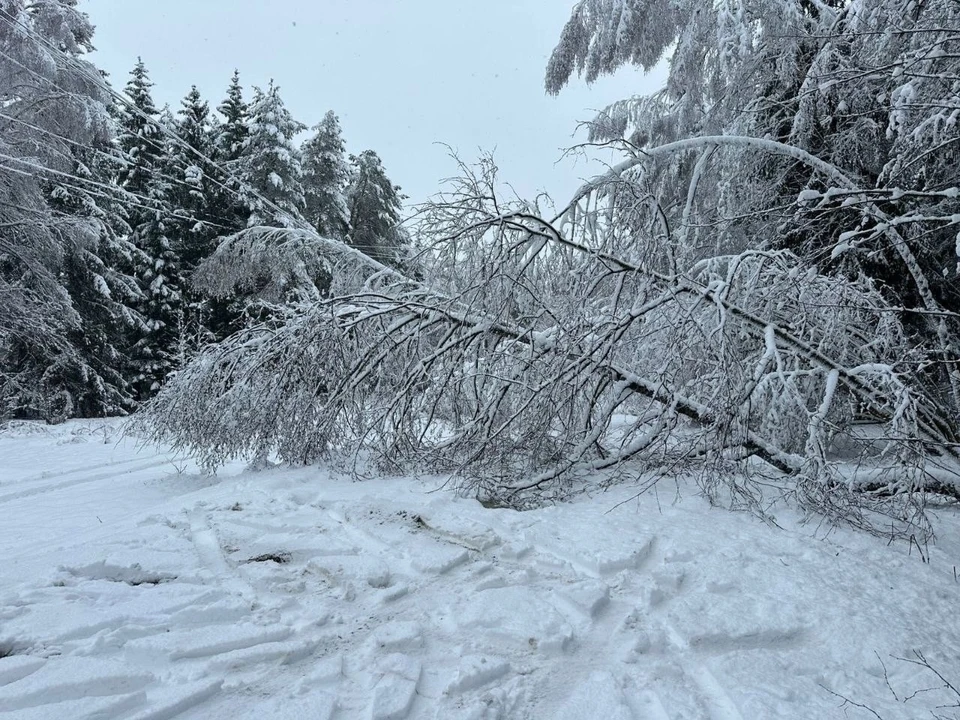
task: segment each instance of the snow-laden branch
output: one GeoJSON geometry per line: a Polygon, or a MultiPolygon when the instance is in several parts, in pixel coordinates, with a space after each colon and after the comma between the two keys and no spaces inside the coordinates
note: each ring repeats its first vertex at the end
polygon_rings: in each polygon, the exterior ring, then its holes
{"type": "MultiPolygon", "coordinates": [[[[202,355],[171,382],[145,415],[157,436],[195,450],[212,466],[230,457],[273,450],[291,462],[309,462],[323,455],[376,463],[393,470],[449,473],[466,487],[519,504],[534,496],[561,496],[589,477],[618,476],[645,468],[761,460],[801,496],[823,503],[846,492],[835,454],[840,440],[868,454],[875,441],[858,437],[853,420],[869,416],[883,430],[886,448],[875,460],[875,474],[916,478],[927,461],[923,447],[934,445],[950,454],[953,429],[939,407],[904,372],[905,333],[893,314],[871,310],[887,306],[868,280],[823,276],[786,251],[753,251],[704,259],[666,275],[657,256],[638,256],[636,231],[621,232],[603,201],[558,228],[530,209],[492,201],[494,180],[472,177],[423,214],[418,236],[425,281],[411,279],[334,242],[284,230],[271,238],[275,246],[300,251],[307,245],[335,269],[334,294],[281,324],[251,329],[202,355]]],[[[739,498],[755,497],[756,490],[730,479],[739,498]]],[[[909,495],[925,487],[912,479],[902,490],[909,495]]]]}
{"type": "MultiPolygon", "coordinates": [[[[676,292],[706,298],[720,306],[731,316],[736,318],[759,337],[771,334],[781,343],[797,352],[803,357],[837,376],[865,405],[870,411],[885,414],[888,400],[880,390],[874,387],[860,374],[839,364],[825,353],[799,338],[780,325],[773,324],[724,298],[717,290],[687,278],[672,278],[601,252],[595,251],[563,236],[552,224],[538,217],[518,213],[501,219],[504,223],[516,222],[518,226],[534,234],[545,234],[557,243],[582,253],[594,256],[605,262],[616,265],[619,269],[649,276],[673,287],[676,292]]],[[[952,447],[956,441],[952,428],[937,414],[925,412],[920,421],[926,439],[952,447]]]]}
{"type": "MultiPolygon", "coordinates": [[[[866,235],[866,239],[883,238],[904,264],[927,316],[931,318],[930,327],[939,344],[937,351],[949,382],[954,403],[960,406],[960,359],[943,319],[944,309],[935,296],[928,278],[910,244],[901,232],[901,226],[929,221],[955,223],[958,219],[954,216],[925,219],[921,214],[893,217],[879,207],[876,189],[864,188],[837,166],[795,146],[765,138],[728,135],[688,138],[656,147],[639,150],[635,155],[614,166],[606,173],[583,185],[574,195],[572,200],[556,220],[575,216],[578,203],[612,183],[619,183],[624,175],[629,171],[654,159],[701,148],[747,148],[759,152],[795,159],[821,174],[828,183],[837,186],[824,193],[824,199],[846,194],[848,200],[859,195],[863,199],[858,204],[861,211],[871,222],[869,229],[849,232],[866,235]]],[[[695,168],[689,191],[694,192],[699,184],[706,156],[702,155],[695,168]]],[[[850,235],[841,235],[832,255],[834,259],[848,249],[850,235]]],[[[684,228],[688,228],[692,198],[688,196],[684,214],[684,228]]],[[[813,194],[801,194],[797,201],[809,202],[813,194]]],[[[890,197],[895,200],[904,194],[891,191],[890,197]]],[[[939,193],[944,197],[954,197],[952,190],[939,193]]]]}
{"type": "Polygon", "coordinates": [[[590,194],[613,181],[617,181],[627,172],[654,159],[691,150],[715,147],[725,147],[744,148],[792,158],[811,167],[845,190],[855,190],[859,185],[835,165],[823,160],[800,148],[769,139],[743,136],[713,135],[708,136],[688,138],[656,147],[639,149],[635,155],[611,167],[607,172],[592,179],[580,187],[574,194],[567,208],[571,207],[590,194]]]}

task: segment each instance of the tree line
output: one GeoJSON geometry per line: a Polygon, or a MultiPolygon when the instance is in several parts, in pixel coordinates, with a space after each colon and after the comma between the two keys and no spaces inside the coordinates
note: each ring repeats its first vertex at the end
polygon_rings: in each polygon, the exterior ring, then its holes
{"type": "MultiPolygon", "coordinates": [[[[0,418],[21,417],[59,421],[73,416],[94,417],[129,413],[149,398],[204,345],[222,340],[244,326],[281,315],[304,301],[324,296],[330,289],[332,266],[317,255],[309,263],[253,268],[239,281],[214,254],[223,241],[251,227],[307,228],[325,238],[349,244],[388,263],[402,265],[409,239],[400,226],[403,197],[373,149],[349,156],[337,116],[331,110],[311,129],[291,116],[274,82],[246,97],[237,72],[231,78],[224,98],[214,109],[193,86],[177,108],[155,106],[148,69],[139,59],[122,91],[116,91],[86,56],[92,49],[92,26],[73,0],[4,3],[0,11],[0,413],[0,418]]],[[[236,249],[233,266],[244,261],[244,250],[236,249]]]]}

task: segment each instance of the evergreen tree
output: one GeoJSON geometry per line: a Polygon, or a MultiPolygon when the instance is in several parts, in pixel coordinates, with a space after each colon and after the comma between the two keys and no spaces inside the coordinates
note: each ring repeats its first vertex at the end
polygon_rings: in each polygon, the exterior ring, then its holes
{"type": "MultiPolygon", "coordinates": [[[[215,160],[215,166],[207,168],[205,194],[211,199],[206,216],[217,235],[210,239],[208,250],[212,252],[222,237],[246,228],[250,213],[243,196],[239,160],[245,141],[249,134],[249,108],[243,97],[243,89],[240,83],[239,72],[234,70],[225,98],[217,108],[218,114],[209,114],[211,142],[208,156],[215,160]]],[[[223,339],[242,326],[238,304],[225,297],[206,297],[203,301],[206,328],[217,341],[223,339]]],[[[189,286],[195,299],[203,295],[203,289],[194,288],[192,280],[189,286]]],[[[188,255],[187,260],[191,273],[195,268],[192,256],[188,255]]]]}
{"type": "Polygon", "coordinates": [[[149,77],[143,62],[138,60],[125,91],[132,105],[121,110],[119,142],[127,157],[127,167],[119,178],[123,189],[136,194],[133,199],[140,206],[130,212],[131,237],[133,243],[142,253],[137,273],[145,295],[140,311],[144,320],[144,332],[135,344],[133,353],[138,367],[134,385],[138,399],[146,399],[156,392],[182,356],[181,352],[184,327],[181,268],[175,240],[171,236],[176,213],[170,205],[175,170],[172,149],[165,138],[164,125],[169,132],[177,129],[169,107],[158,113],[151,97],[149,77]]]}
{"type": "Polygon", "coordinates": [[[218,129],[215,145],[217,160],[229,163],[235,161],[240,156],[246,139],[249,134],[249,109],[243,98],[243,92],[239,77],[239,72],[235,70],[228,87],[226,98],[218,107],[218,111],[223,118],[223,122],[218,129]]]}
{"type": "Polygon", "coordinates": [[[195,85],[182,101],[174,127],[176,134],[184,142],[171,144],[169,164],[174,182],[171,188],[170,204],[175,213],[172,232],[176,239],[178,252],[185,272],[191,272],[201,260],[209,255],[215,247],[218,232],[215,226],[214,211],[216,200],[216,187],[208,173],[208,164],[201,159],[212,154],[214,143],[209,109],[195,85]]]}
{"type": "MultiPolygon", "coordinates": [[[[49,203],[55,211],[71,217],[88,221],[96,235],[96,242],[67,247],[61,278],[79,319],[79,326],[68,330],[67,337],[85,361],[68,372],[73,380],[70,390],[74,414],[83,417],[98,417],[124,414],[136,407],[131,382],[137,370],[127,352],[131,337],[138,338],[145,328],[137,310],[145,299],[135,276],[136,269],[144,257],[129,240],[129,231],[122,202],[92,196],[76,186],[62,185],[54,180],[49,187],[49,203]]],[[[123,162],[119,154],[109,143],[99,142],[90,148],[74,147],[74,175],[103,185],[109,182],[123,162]]]]}
{"type": "MultiPolygon", "coordinates": [[[[136,195],[145,196],[152,182],[163,148],[162,134],[159,125],[159,114],[154,104],[150,91],[152,86],[144,63],[139,57],[125,88],[125,93],[133,107],[121,106],[119,113],[119,130],[118,143],[126,158],[126,165],[119,174],[118,182],[122,188],[136,195]]],[[[131,213],[136,221],[139,210],[131,213]]]]}
{"type": "Polygon", "coordinates": [[[91,50],[92,26],[71,0],[11,0],[3,4],[4,22],[0,27],[0,95],[4,98],[0,137],[0,151],[8,157],[0,171],[0,295],[0,416],[42,417],[53,423],[76,414],[101,415],[124,412],[132,406],[123,373],[124,333],[137,317],[127,306],[136,299],[137,291],[124,266],[133,257],[123,239],[126,230],[114,206],[103,199],[103,188],[87,182],[105,182],[106,173],[96,159],[109,151],[111,125],[107,91],[98,83],[99,71],[82,57],[91,50]]]}
{"type": "Polygon", "coordinates": [[[243,93],[238,71],[234,71],[224,100],[217,108],[221,120],[211,131],[214,139],[210,150],[212,157],[216,162],[216,167],[211,169],[213,183],[215,187],[215,212],[211,215],[223,232],[238,231],[246,227],[249,216],[247,204],[242,198],[242,186],[239,163],[244,144],[249,134],[249,109],[243,98],[243,93]]]}
{"type": "MultiPolygon", "coordinates": [[[[209,106],[207,102],[203,100],[197,88],[194,84],[181,102],[181,107],[177,114],[179,118],[177,122],[178,135],[189,147],[197,151],[202,155],[206,155],[212,150],[213,140],[211,136],[211,119],[209,106]]],[[[192,163],[196,164],[199,156],[191,155],[192,163]]]]}
{"type": "MultiPolygon", "coordinates": [[[[266,92],[256,88],[249,110],[249,130],[234,165],[233,180],[237,182],[246,207],[248,231],[223,239],[212,256],[202,263],[195,277],[198,288],[220,303],[231,327],[219,329],[218,336],[222,337],[224,329],[236,330],[243,325],[242,317],[262,319],[266,317],[276,318],[289,311],[290,305],[317,300],[329,283],[329,269],[314,247],[306,248],[303,257],[286,252],[290,249],[281,234],[272,229],[302,228],[304,201],[300,152],[294,143],[294,137],[306,127],[293,119],[280,98],[279,89],[271,82],[266,92]]],[[[224,108],[232,112],[237,106],[236,82],[224,108]]]]}
{"type": "Polygon", "coordinates": [[[279,93],[279,88],[271,81],[265,92],[257,88],[250,109],[249,135],[244,140],[238,163],[239,173],[250,214],[248,226],[294,227],[304,208],[303,175],[299,150],[294,143],[295,136],[307,127],[296,121],[285,107],[279,93]]]}
{"type": "Polygon", "coordinates": [[[305,203],[304,216],[322,237],[345,240],[349,230],[349,212],[346,200],[346,192],[350,178],[350,168],[348,164],[338,118],[332,111],[328,111],[321,122],[314,128],[315,134],[302,145],[305,203]]]}
{"type": "Polygon", "coordinates": [[[400,193],[400,188],[392,183],[387,176],[379,156],[372,150],[366,150],[358,156],[351,156],[352,175],[347,197],[350,221],[349,243],[354,247],[382,263],[397,265],[402,262],[407,238],[400,227],[403,197],[400,193]]]}
{"type": "Polygon", "coordinates": [[[202,159],[213,154],[216,139],[208,105],[194,86],[181,102],[181,107],[173,124],[173,129],[182,142],[170,144],[167,163],[171,180],[167,203],[172,210],[167,231],[179,264],[180,284],[183,303],[183,323],[180,356],[184,355],[213,338],[210,326],[217,319],[211,319],[211,304],[191,287],[188,279],[200,262],[213,252],[221,233],[217,208],[221,194],[216,179],[209,174],[217,170],[202,159]]]}

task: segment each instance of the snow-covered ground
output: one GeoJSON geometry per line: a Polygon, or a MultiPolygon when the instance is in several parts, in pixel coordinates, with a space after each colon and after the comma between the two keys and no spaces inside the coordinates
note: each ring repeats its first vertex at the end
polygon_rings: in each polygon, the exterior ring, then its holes
{"type": "Polygon", "coordinates": [[[801,523],[787,510],[778,515],[779,528],[704,504],[691,489],[665,483],[657,494],[631,500],[634,489],[623,487],[566,505],[523,513],[485,507],[414,478],[356,482],[319,469],[275,470],[251,475],[233,467],[212,480],[160,449],[118,439],[114,424],[78,422],[55,428],[16,424],[0,437],[0,717],[123,720],[298,718],[630,720],[876,717],[837,696],[868,706],[887,719],[929,717],[929,709],[958,699],[942,692],[910,694],[941,683],[928,670],[898,659],[919,650],[949,679],[960,682],[960,514],[949,508],[939,512],[940,541],[921,562],[916,549],[848,531],[801,523]]]}

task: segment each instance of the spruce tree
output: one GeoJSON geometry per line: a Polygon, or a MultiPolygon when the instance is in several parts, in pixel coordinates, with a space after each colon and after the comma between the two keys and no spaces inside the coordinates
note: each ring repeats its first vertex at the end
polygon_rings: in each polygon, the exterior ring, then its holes
{"type": "MultiPolygon", "coordinates": [[[[139,57],[124,91],[132,106],[122,105],[119,112],[119,128],[118,143],[126,158],[126,165],[120,172],[118,180],[121,187],[134,195],[145,196],[152,182],[159,159],[163,152],[162,134],[159,125],[159,114],[154,104],[150,90],[152,85],[143,60],[139,57]]],[[[140,211],[136,211],[131,214],[136,217],[140,211]]]]}
{"type": "Polygon", "coordinates": [[[284,105],[277,86],[272,81],[266,90],[256,89],[249,110],[249,131],[236,162],[233,177],[238,182],[248,215],[246,231],[221,242],[217,250],[207,262],[203,262],[196,276],[204,291],[225,302],[230,310],[237,313],[238,325],[242,325],[242,316],[258,320],[275,319],[289,312],[292,306],[317,301],[329,285],[329,267],[312,242],[287,243],[288,237],[276,229],[304,228],[304,196],[301,154],[293,139],[307,127],[294,119],[284,105]]]}
{"type": "Polygon", "coordinates": [[[131,199],[139,205],[130,211],[131,239],[142,255],[137,272],[145,296],[140,311],[144,320],[144,331],[135,344],[133,353],[137,367],[135,388],[138,399],[143,400],[155,393],[183,356],[184,319],[180,263],[175,242],[171,236],[175,211],[169,204],[175,171],[171,147],[165,138],[177,128],[169,109],[158,113],[151,97],[149,77],[143,62],[138,60],[126,89],[132,107],[124,107],[120,117],[120,145],[126,155],[127,166],[120,176],[121,187],[136,196],[131,199]]]}
{"type": "MultiPolygon", "coordinates": [[[[223,238],[246,228],[250,213],[242,191],[243,186],[239,162],[245,141],[249,134],[249,109],[244,99],[238,71],[234,70],[225,98],[217,108],[217,113],[207,113],[206,120],[209,141],[202,152],[216,163],[203,168],[201,195],[205,198],[205,209],[195,208],[201,215],[206,226],[184,256],[184,262],[191,277],[197,265],[214,250],[223,238]]],[[[191,278],[185,286],[193,304],[201,303],[205,328],[213,340],[222,340],[242,326],[240,304],[227,297],[206,297],[203,287],[197,287],[191,278]]],[[[185,100],[183,123],[192,115],[196,124],[202,111],[195,107],[193,101],[185,100]]],[[[199,141],[202,134],[195,130],[186,132],[199,141]]]]}
{"type": "Polygon", "coordinates": [[[4,17],[17,24],[16,31],[0,30],[0,95],[4,98],[0,145],[8,158],[0,169],[0,222],[6,230],[0,235],[0,416],[41,417],[53,423],[75,415],[103,415],[124,412],[132,406],[123,373],[124,332],[137,317],[127,306],[136,299],[137,288],[123,267],[130,254],[123,240],[126,227],[100,186],[108,178],[96,159],[110,152],[111,122],[108,93],[92,79],[100,72],[83,58],[92,48],[92,26],[71,0],[10,0],[3,5],[4,17]]]}
{"type": "MultiPolygon", "coordinates": [[[[72,306],[79,319],[78,325],[67,332],[67,338],[77,350],[78,362],[66,365],[64,379],[69,387],[73,415],[84,417],[99,417],[125,414],[135,408],[134,393],[131,381],[135,374],[135,366],[127,351],[131,337],[139,337],[143,330],[142,318],[137,311],[145,299],[134,274],[143,256],[131,242],[122,202],[101,195],[93,196],[77,185],[63,185],[54,180],[49,186],[49,203],[55,212],[89,223],[92,233],[90,242],[67,246],[60,280],[69,294],[72,306]]],[[[109,182],[122,162],[119,153],[106,142],[96,142],[92,148],[74,147],[74,175],[102,185],[109,182]]]]}
{"type": "Polygon", "coordinates": [[[243,92],[239,77],[239,72],[235,70],[228,87],[226,99],[216,108],[224,120],[219,128],[215,143],[216,157],[222,162],[233,162],[240,156],[244,143],[249,133],[248,121],[249,117],[248,107],[243,98],[243,92]]]}
{"type": "Polygon", "coordinates": [[[214,252],[220,232],[217,212],[219,196],[217,181],[210,175],[217,169],[203,159],[212,156],[215,142],[209,106],[201,97],[195,85],[183,100],[172,126],[181,142],[171,143],[167,162],[171,180],[167,202],[172,211],[166,230],[179,264],[180,283],[183,305],[183,333],[181,339],[181,356],[213,338],[210,327],[212,312],[208,302],[190,286],[189,278],[200,262],[214,252]]]}
{"type": "Polygon", "coordinates": [[[182,142],[170,145],[170,168],[173,174],[174,183],[171,188],[170,203],[175,212],[173,233],[176,238],[179,255],[185,272],[191,272],[200,261],[209,255],[215,247],[217,232],[213,215],[216,201],[216,186],[209,174],[211,167],[202,159],[212,154],[214,140],[212,136],[209,106],[201,97],[198,89],[194,86],[181,102],[173,128],[182,142]]]}
{"type": "Polygon", "coordinates": [[[294,119],[284,105],[277,86],[271,81],[266,91],[257,88],[250,109],[249,135],[244,141],[238,164],[238,169],[250,215],[247,226],[293,227],[301,216],[304,208],[303,175],[299,150],[294,143],[295,136],[307,127],[294,119]]]}
{"type": "Polygon", "coordinates": [[[212,170],[216,196],[214,219],[221,226],[235,232],[246,227],[249,214],[246,202],[242,199],[239,163],[239,159],[249,132],[249,108],[243,98],[243,91],[239,78],[239,73],[235,70],[227,90],[226,97],[216,109],[223,120],[216,125],[211,153],[217,167],[212,170]]]}
{"type": "Polygon", "coordinates": [[[352,246],[378,261],[395,266],[402,263],[407,238],[400,227],[403,197],[398,186],[394,185],[387,176],[381,160],[374,150],[366,150],[358,156],[351,156],[352,176],[347,196],[350,219],[349,241],[352,246]]]}
{"type": "Polygon", "coordinates": [[[349,212],[346,200],[346,191],[351,177],[338,118],[332,111],[328,111],[321,122],[314,129],[314,135],[302,145],[303,165],[303,180],[305,199],[305,217],[321,236],[345,241],[349,230],[349,212]]]}

